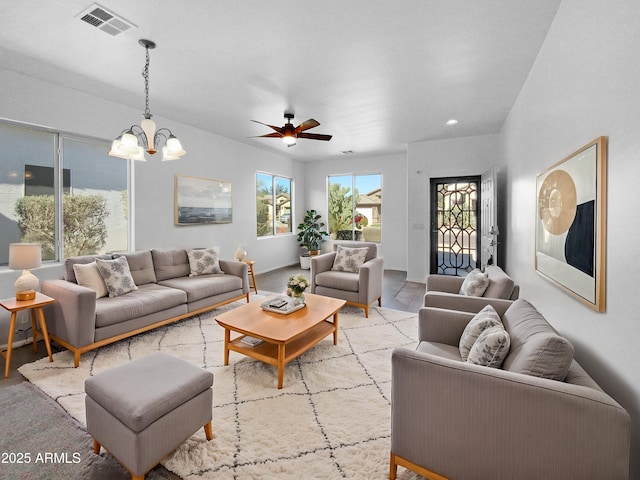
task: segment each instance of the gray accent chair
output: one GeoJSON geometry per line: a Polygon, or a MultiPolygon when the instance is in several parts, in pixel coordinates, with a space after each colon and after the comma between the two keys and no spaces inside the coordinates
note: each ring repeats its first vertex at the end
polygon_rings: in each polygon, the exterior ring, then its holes
{"type": "Polygon", "coordinates": [[[489,280],[489,285],[481,298],[477,297],[461,295],[459,292],[465,277],[436,274],[428,275],[426,285],[426,292],[424,298],[424,306],[471,312],[478,312],[489,303],[499,300],[503,302],[506,309],[515,300],[519,298],[520,286],[498,266],[491,265],[486,268],[485,273],[489,280]]]}
{"type": "Polygon", "coordinates": [[[583,479],[627,479],[629,472],[630,440],[630,416],[616,401],[606,394],[573,358],[573,347],[556,332],[529,302],[520,298],[505,310],[505,303],[496,304],[496,309],[511,339],[511,348],[501,368],[491,368],[462,361],[459,346],[461,336],[473,313],[426,307],[419,310],[419,344],[415,350],[396,348],[392,354],[392,395],[390,479],[395,479],[398,464],[430,479],[490,479],[494,480],[583,479]],[[552,374],[562,376],[563,380],[551,380],[552,374]]]}
{"type": "Polygon", "coordinates": [[[377,256],[377,244],[369,242],[334,242],[333,247],[335,251],[312,257],[311,262],[311,293],[346,300],[347,304],[363,308],[366,316],[368,319],[369,307],[376,299],[381,307],[383,271],[383,259],[377,256]],[[332,270],[338,244],[352,248],[369,247],[364,263],[360,268],[358,273],[336,271],[332,270]]]}

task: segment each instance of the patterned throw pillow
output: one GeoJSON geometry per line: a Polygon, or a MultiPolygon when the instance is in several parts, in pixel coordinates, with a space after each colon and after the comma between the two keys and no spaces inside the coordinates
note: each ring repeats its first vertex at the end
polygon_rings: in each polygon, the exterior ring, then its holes
{"type": "Polygon", "coordinates": [[[210,249],[188,249],[187,251],[190,267],[190,277],[203,275],[223,273],[220,267],[217,253],[214,249],[208,248],[210,249]]]}
{"type": "Polygon", "coordinates": [[[467,362],[480,365],[496,368],[500,368],[509,351],[510,345],[510,337],[502,325],[496,325],[486,329],[480,334],[469,353],[467,362]]]}
{"type": "Polygon", "coordinates": [[[105,283],[95,261],[87,264],[74,264],[73,268],[77,283],[93,290],[96,292],[96,298],[100,298],[107,295],[108,291],[105,283]]]}
{"type": "Polygon", "coordinates": [[[133,280],[127,260],[124,256],[111,260],[104,260],[96,259],[96,263],[99,271],[104,281],[110,297],[115,297],[138,289],[133,280]]]}
{"type": "Polygon", "coordinates": [[[477,339],[485,329],[495,326],[503,326],[499,316],[495,310],[491,305],[487,305],[471,319],[465,328],[460,339],[459,346],[461,356],[463,361],[467,361],[470,352],[477,339]]]}
{"type": "Polygon", "coordinates": [[[365,261],[366,256],[368,252],[368,247],[354,248],[345,247],[341,245],[338,245],[336,254],[333,265],[331,270],[345,272],[358,273],[360,268],[365,261]]]}
{"type": "Polygon", "coordinates": [[[485,274],[478,269],[475,269],[468,273],[463,282],[460,289],[459,294],[467,296],[472,296],[481,297],[484,293],[489,285],[489,279],[485,274]]]}

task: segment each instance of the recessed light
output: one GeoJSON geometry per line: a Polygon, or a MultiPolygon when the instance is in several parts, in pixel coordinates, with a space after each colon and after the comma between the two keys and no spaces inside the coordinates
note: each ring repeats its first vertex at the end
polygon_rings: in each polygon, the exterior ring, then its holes
{"type": "Polygon", "coordinates": [[[458,120],[455,119],[451,119],[446,122],[446,125],[454,125],[458,124],[458,120]]]}

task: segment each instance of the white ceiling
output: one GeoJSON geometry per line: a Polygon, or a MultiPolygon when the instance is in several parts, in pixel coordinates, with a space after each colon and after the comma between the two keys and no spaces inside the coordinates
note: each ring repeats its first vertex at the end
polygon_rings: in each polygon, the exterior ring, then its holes
{"type": "MultiPolygon", "coordinates": [[[[94,3],[90,0],[0,0],[0,50],[3,67],[78,89],[144,110],[144,83],[141,75],[145,53],[137,39],[149,38],[159,45],[151,53],[150,76],[150,104],[152,113],[301,160],[314,160],[341,156],[341,151],[352,150],[359,156],[404,152],[409,142],[498,133],[529,72],[561,0],[278,0],[207,1],[143,0],[100,0],[100,5],[138,26],[114,37],[81,21],[77,15],[94,3]],[[334,135],[330,142],[299,139],[297,145],[288,149],[279,139],[249,137],[272,132],[268,127],[253,123],[250,119],[281,126],[285,109],[295,112],[294,126],[311,117],[322,124],[308,132],[334,135]],[[457,126],[444,125],[450,117],[460,120],[457,126]]],[[[104,136],[109,139],[136,119],[125,118],[104,136]]]]}

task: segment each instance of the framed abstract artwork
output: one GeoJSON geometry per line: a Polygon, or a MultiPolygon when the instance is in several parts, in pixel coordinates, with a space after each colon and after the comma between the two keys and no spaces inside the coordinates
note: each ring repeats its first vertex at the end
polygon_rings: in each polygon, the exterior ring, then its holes
{"type": "Polygon", "coordinates": [[[174,183],[174,220],[176,225],[224,224],[232,222],[232,200],[231,183],[218,180],[213,180],[188,176],[176,175],[174,183]]]}
{"type": "Polygon", "coordinates": [[[537,176],[536,189],[537,203],[535,251],[535,267],[538,273],[597,311],[603,312],[605,308],[606,228],[606,161],[607,137],[602,136],[581,148],[537,176]]]}

